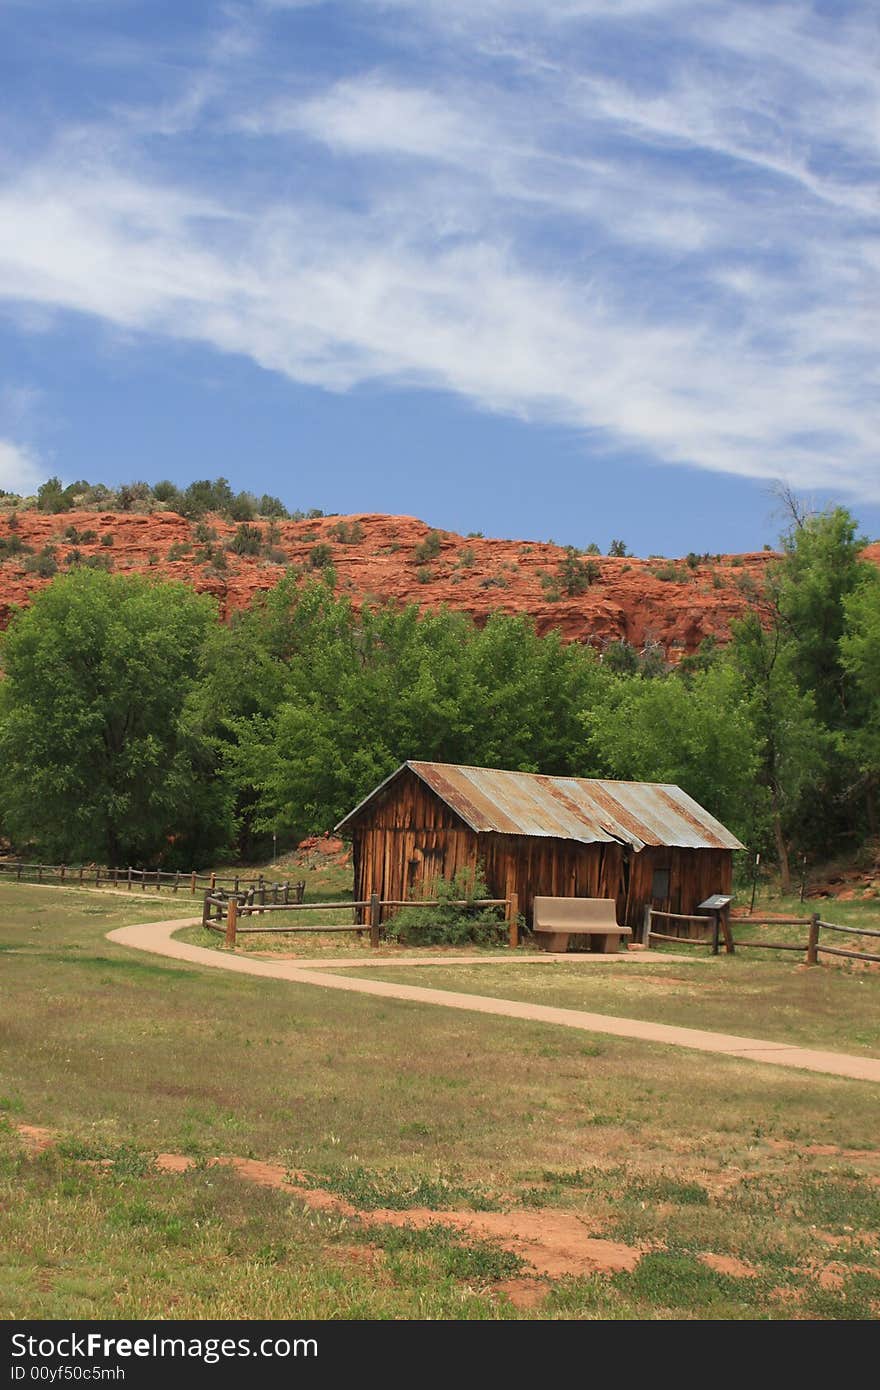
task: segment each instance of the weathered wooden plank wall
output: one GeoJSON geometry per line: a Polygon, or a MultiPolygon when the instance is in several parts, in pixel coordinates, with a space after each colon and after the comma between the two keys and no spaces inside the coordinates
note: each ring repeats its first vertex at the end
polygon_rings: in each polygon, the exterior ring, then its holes
{"type": "Polygon", "coordinates": [[[478,858],[485,868],[487,882],[493,895],[508,897],[513,890],[517,893],[521,910],[530,925],[533,900],[536,895],[598,897],[615,897],[624,907],[622,871],[622,847],[616,844],[585,844],[552,838],[490,834],[478,836],[478,858]]]}
{"type": "Polygon", "coordinates": [[[365,810],[364,819],[353,830],[353,856],[356,900],[366,900],[375,892],[382,899],[399,900],[422,895],[420,890],[439,878],[451,879],[462,870],[475,872],[477,857],[477,836],[414,774],[408,771],[398,778],[365,810]]]}
{"type": "Polygon", "coordinates": [[[634,928],[640,925],[644,905],[650,902],[655,909],[668,912],[693,913],[701,902],[714,893],[730,893],[732,886],[732,851],[722,850],[652,846],[630,856],[629,881],[624,912],[626,923],[634,928]],[[669,890],[664,896],[653,896],[654,873],[661,870],[669,871],[669,890]]]}

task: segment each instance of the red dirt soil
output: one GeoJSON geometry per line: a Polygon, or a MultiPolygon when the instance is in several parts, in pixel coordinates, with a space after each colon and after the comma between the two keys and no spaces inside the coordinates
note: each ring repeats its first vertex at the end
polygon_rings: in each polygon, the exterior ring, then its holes
{"type": "MultiPolygon", "coordinates": [[[[744,614],[773,554],[767,551],[690,562],[595,556],[599,576],[582,596],[553,598],[541,580],[542,574],[554,581],[566,552],[554,543],[463,537],[451,532],[439,532],[439,552],[426,562],[414,553],[433,529],[413,517],[370,514],[274,523],[271,538],[267,522],[255,522],[273,556],[239,556],[222,548],[235,535],[236,525],[213,516],[205,521],[217,535],[211,545],[225,555],[226,570],[219,574],[201,555],[194,524],[175,513],[74,512],[55,514],[18,512],[16,531],[9,530],[9,512],[0,512],[0,538],[16,535],[35,552],[53,545],[59,570],[64,573],[70,552],[111,561],[115,573],[146,572],[180,579],[217,598],[222,618],[251,605],[256,595],[275,586],[289,564],[315,575],[309,560],[315,544],[329,545],[339,593],[359,604],[389,599],[429,609],[445,605],[482,622],[494,611],[530,614],[541,634],[559,628],[566,640],[602,644],[621,639],[640,649],[652,641],[661,644],[671,661],[695,650],[707,635],[726,641],[732,620],[744,614]],[[334,531],[357,526],[363,537],[355,543],[342,543],[334,531]],[[64,538],[68,528],[97,534],[92,542],[64,538]],[[168,558],[172,545],[186,550],[180,558],[168,558]],[[112,546],[100,544],[105,534],[113,537],[112,546]]],[[[24,570],[24,553],[0,560],[0,630],[8,624],[13,606],[24,605],[49,581],[24,570]]],[[[868,554],[880,565],[880,544],[869,547],[868,554]]]]}
{"type": "MultiPolygon", "coordinates": [[[[310,1208],[358,1220],[365,1225],[386,1225],[421,1228],[435,1224],[454,1228],[481,1239],[490,1240],[521,1256],[538,1274],[554,1278],[570,1275],[634,1269],[643,1253],[642,1249],[591,1236],[582,1219],[573,1213],[555,1210],[496,1212],[451,1211],[422,1208],[361,1210],[327,1190],[305,1185],[303,1174],[291,1173],[282,1166],[236,1157],[210,1159],[209,1164],[231,1167],[246,1181],[292,1194],[310,1208]]],[[[158,1154],[155,1166],[162,1172],[181,1173],[194,1166],[194,1161],[178,1154],[158,1154]]]]}
{"type": "MultiPolygon", "coordinates": [[[[494,1293],[505,1296],[518,1308],[538,1307],[548,1291],[546,1280],[634,1270],[650,1246],[625,1244],[590,1235],[588,1225],[576,1212],[545,1208],[533,1212],[519,1208],[505,1212],[447,1211],[421,1208],[363,1211],[326,1189],[309,1186],[306,1176],[281,1165],[233,1156],[209,1158],[206,1165],[231,1167],[242,1180],[290,1194],[311,1209],[359,1221],[364,1226],[388,1226],[422,1228],[432,1225],[451,1227],[473,1238],[490,1241],[520,1256],[527,1268],[520,1276],[490,1285],[494,1293]]],[[[697,1256],[707,1268],[735,1278],[756,1278],[758,1272],[751,1264],[732,1255],[703,1252],[697,1256]]],[[[870,1267],[833,1261],[800,1270],[828,1290],[841,1286],[844,1274],[855,1269],[873,1272],[870,1267]]],[[[30,1157],[36,1157],[57,1142],[57,1135],[50,1129],[19,1123],[15,1127],[30,1157]]],[[[153,1162],[157,1171],[173,1175],[184,1174],[198,1165],[193,1157],[177,1153],[159,1153],[153,1162]]],[[[352,1246],[340,1252],[346,1263],[373,1263],[377,1254],[376,1246],[352,1246]]],[[[834,1145],[813,1145],[803,1152],[861,1155],[862,1151],[837,1150],[834,1145]]],[[[830,1245],[842,1244],[844,1238],[817,1232],[830,1245]]],[[[770,1141],[773,1147],[784,1148],[784,1141],[770,1141]]],[[[773,1291],[783,1298],[785,1289],[773,1291]]]]}

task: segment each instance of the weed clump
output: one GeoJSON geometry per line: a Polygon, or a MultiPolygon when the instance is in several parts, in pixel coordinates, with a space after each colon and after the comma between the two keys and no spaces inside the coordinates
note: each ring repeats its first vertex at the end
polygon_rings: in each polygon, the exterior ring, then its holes
{"type": "Polygon", "coordinates": [[[437,898],[436,905],[405,907],[385,925],[386,934],[390,939],[411,945],[496,944],[505,927],[501,908],[479,906],[480,901],[489,897],[488,887],[481,876],[460,873],[451,880],[439,879],[427,886],[426,896],[437,898]]]}

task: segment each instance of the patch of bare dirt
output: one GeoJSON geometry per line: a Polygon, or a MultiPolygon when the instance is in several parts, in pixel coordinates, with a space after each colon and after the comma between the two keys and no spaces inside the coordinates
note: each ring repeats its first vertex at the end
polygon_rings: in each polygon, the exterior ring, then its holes
{"type": "Polygon", "coordinates": [[[380,1252],[376,1246],[366,1245],[349,1245],[336,1247],[337,1252],[344,1258],[346,1263],[360,1264],[371,1268],[375,1265],[380,1252]]]}
{"type": "Polygon", "coordinates": [[[184,1155],[169,1153],[161,1153],[156,1156],[155,1163],[156,1168],[162,1172],[183,1173],[195,1166],[195,1160],[184,1155]]]}
{"type": "Polygon", "coordinates": [[[703,1252],[698,1257],[700,1262],[716,1272],[738,1278],[752,1278],[757,1277],[757,1272],[752,1265],[733,1256],[716,1254],[709,1252],[703,1252]]]}
{"type": "Polygon", "coordinates": [[[26,1148],[31,1155],[37,1155],[52,1147],[56,1141],[56,1136],[52,1130],[27,1124],[18,1124],[16,1128],[19,1135],[24,1142],[26,1148]]]}
{"type": "Polygon", "coordinates": [[[358,1215],[366,1223],[420,1228],[436,1224],[455,1228],[481,1239],[489,1240],[518,1255],[539,1273],[553,1278],[591,1273],[612,1273],[635,1268],[646,1247],[635,1247],[591,1236],[583,1221],[573,1213],[543,1209],[539,1213],[519,1210],[505,1213],[416,1209],[402,1211],[379,1210],[358,1215]]]}
{"type": "Polygon", "coordinates": [[[494,1293],[505,1295],[513,1306],[523,1309],[532,1309],[538,1307],[543,1301],[548,1291],[546,1285],[539,1280],[526,1278],[514,1278],[491,1285],[494,1293]]]}
{"type": "Polygon", "coordinates": [[[793,1141],[777,1139],[770,1139],[766,1142],[770,1148],[780,1151],[796,1151],[801,1154],[811,1156],[817,1156],[836,1157],[850,1159],[875,1159],[880,1157],[880,1150],[874,1149],[846,1149],[834,1144],[826,1143],[818,1143],[806,1145],[801,1145],[793,1141]]]}
{"type": "Polygon", "coordinates": [[[701,1172],[698,1176],[699,1183],[711,1194],[718,1194],[722,1195],[737,1187],[745,1176],[743,1170],[735,1167],[722,1172],[701,1172]]]}

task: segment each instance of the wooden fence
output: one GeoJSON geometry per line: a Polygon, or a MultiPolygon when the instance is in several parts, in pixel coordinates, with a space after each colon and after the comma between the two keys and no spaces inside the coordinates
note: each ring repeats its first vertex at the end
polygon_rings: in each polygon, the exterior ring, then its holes
{"type": "Polygon", "coordinates": [[[365,900],[307,903],[287,899],[267,901],[265,886],[262,891],[253,888],[247,893],[206,892],[203,903],[202,926],[224,936],[226,945],[233,949],[240,934],[282,934],[338,932],[370,932],[370,947],[378,947],[380,941],[382,912],[384,908],[451,906],[467,908],[504,907],[509,946],[514,949],[519,945],[519,920],[518,897],[514,892],[508,899],[452,900],[383,900],[376,894],[365,900]],[[324,910],[363,912],[365,920],[344,924],[329,924],[321,922],[303,925],[242,925],[240,919],[292,911],[311,912],[324,910]]]}
{"type": "MultiPolygon", "coordinates": [[[[151,891],[160,892],[163,887],[175,893],[182,889],[193,895],[200,891],[214,892],[225,884],[231,885],[231,891],[238,893],[243,890],[266,891],[265,876],[261,874],[255,876],[223,875],[193,871],[165,871],[158,869],[140,869],[132,867],[110,867],[95,865],[63,865],[29,864],[22,861],[0,860],[0,882],[4,876],[17,882],[55,884],[70,886],[109,886],[131,890],[137,886],[142,892],[151,891]]],[[[295,886],[301,901],[305,886],[304,882],[295,886]]]]}
{"type": "Polygon", "coordinates": [[[792,951],[804,954],[806,965],[818,965],[820,956],[825,955],[880,963],[880,954],[864,952],[826,944],[821,941],[821,932],[828,931],[847,935],[880,938],[880,929],[851,927],[823,921],[817,912],[805,917],[776,917],[771,919],[755,916],[737,918],[731,923],[726,912],[715,913],[713,917],[659,912],[646,906],[642,938],[646,947],[653,939],[694,947],[711,946],[714,954],[718,954],[723,934],[726,953],[733,954],[736,948],[792,951]],[[800,942],[734,939],[731,928],[746,925],[776,926],[793,925],[808,927],[807,940],[800,942]],[[653,931],[654,919],[672,919],[702,926],[704,930],[709,929],[710,935],[701,937],[670,934],[653,931]]]}

